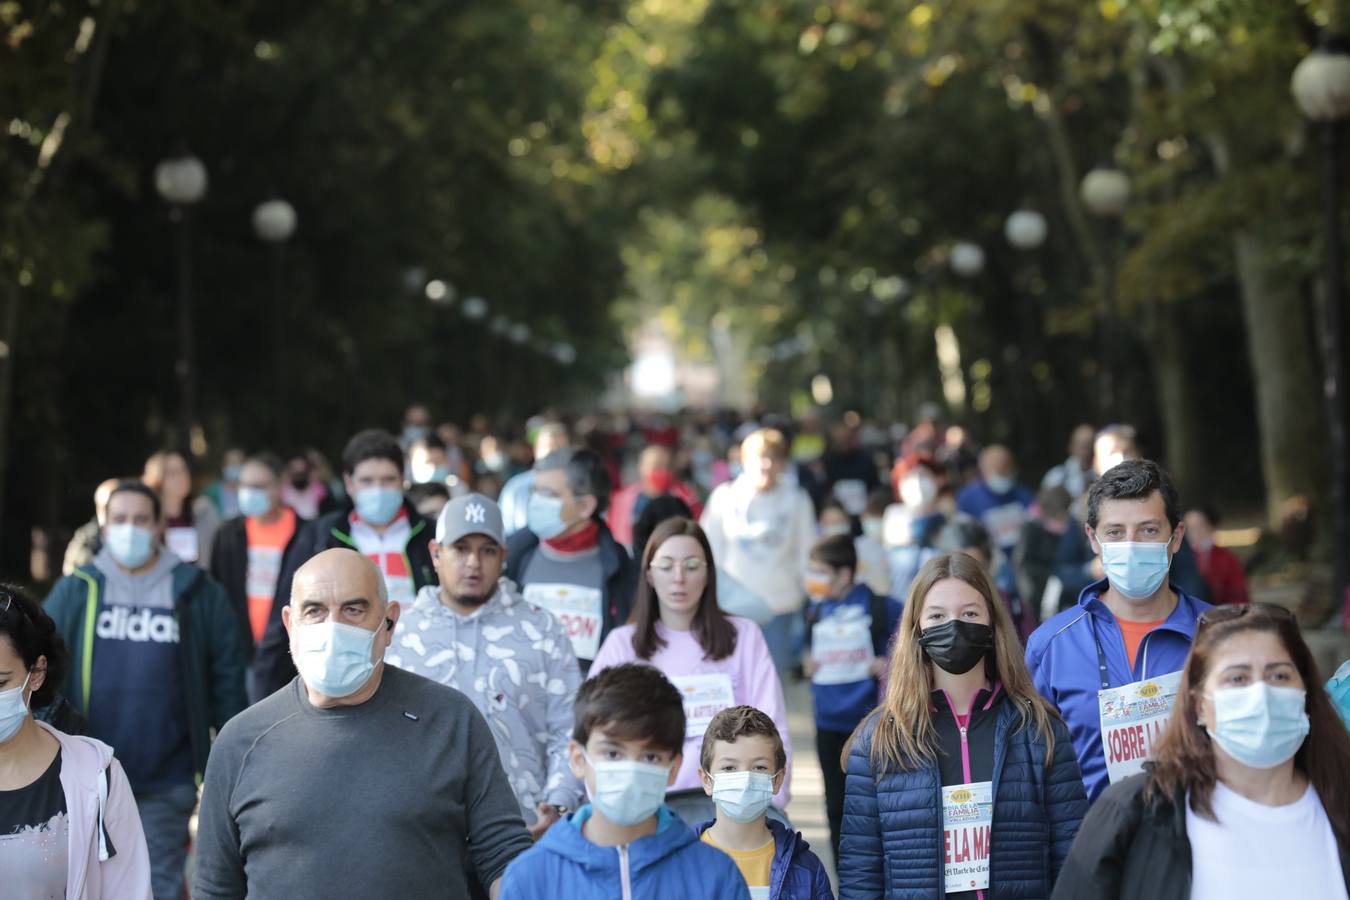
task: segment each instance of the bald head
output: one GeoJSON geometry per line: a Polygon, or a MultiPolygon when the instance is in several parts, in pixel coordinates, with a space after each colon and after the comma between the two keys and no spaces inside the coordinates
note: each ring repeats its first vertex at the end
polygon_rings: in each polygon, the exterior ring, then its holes
{"type": "Polygon", "coordinates": [[[986,480],[991,478],[1010,477],[1013,472],[1013,460],[1010,451],[1002,445],[990,445],[979,454],[978,467],[981,474],[986,480]]]}
{"type": "Polygon", "coordinates": [[[332,548],[315,555],[297,570],[293,580],[290,605],[301,612],[306,604],[320,603],[326,606],[342,606],[345,601],[360,599],[382,612],[388,603],[387,589],[380,571],[372,561],[355,550],[344,548],[332,548]]]}

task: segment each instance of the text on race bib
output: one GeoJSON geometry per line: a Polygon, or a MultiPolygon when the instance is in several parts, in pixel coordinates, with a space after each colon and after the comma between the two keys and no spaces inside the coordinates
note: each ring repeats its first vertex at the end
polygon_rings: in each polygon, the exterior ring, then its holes
{"type": "Polygon", "coordinates": [[[246,596],[272,598],[275,594],[283,553],[281,548],[261,546],[249,546],[248,553],[246,583],[246,596]]]}
{"type": "Polygon", "coordinates": [[[1142,764],[1148,759],[1153,745],[1160,736],[1171,714],[1181,677],[1181,671],[1098,692],[1103,750],[1110,782],[1114,783],[1142,771],[1142,764]]]}
{"type": "Polygon", "coordinates": [[[836,614],[812,626],[811,654],[818,667],[812,678],[813,683],[820,685],[846,684],[859,682],[871,678],[869,670],[874,658],[871,631],[871,617],[867,614],[847,618],[836,614]]]}
{"type": "Polygon", "coordinates": [[[734,690],[730,675],[723,673],[709,673],[705,674],[670,677],[671,681],[682,694],[686,720],[686,741],[702,737],[713,717],[719,712],[735,705],[734,690]]]}
{"type": "Polygon", "coordinates": [[[601,590],[569,584],[528,584],[523,592],[528,601],[551,612],[561,623],[572,644],[575,655],[580,659],[593,661],[599,650],[603,620],[602,614],[603,604],[601,590]]]}
{"type": "Polygon", "coordinates": [[[991,845],[992,805],[992,782],[987,781],[942,787],[944,876],[946,893],[987,889],[989,884],[991,845]]]}

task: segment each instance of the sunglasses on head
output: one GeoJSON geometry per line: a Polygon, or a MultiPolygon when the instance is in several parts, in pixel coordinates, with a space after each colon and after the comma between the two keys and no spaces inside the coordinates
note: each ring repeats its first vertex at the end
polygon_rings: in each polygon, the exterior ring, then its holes
{"type": "Polygon", "coordinates": [[[1286,607],[1275,604],[1263,603],[1243,604],[1214,607],[1204,611],[1198,616],[1198,623],[1202,626],[1237,620],[1251,613],[1263,615],[1270,619],[1297,622],[1294,613],[1286,607]]]}

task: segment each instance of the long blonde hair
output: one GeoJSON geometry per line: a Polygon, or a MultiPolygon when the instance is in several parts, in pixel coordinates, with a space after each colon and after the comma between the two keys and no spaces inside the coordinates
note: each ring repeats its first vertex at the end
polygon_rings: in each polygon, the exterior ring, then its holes
{"type": "MultiPolygon", "coordinates": [[[[930,662],[919,643],[921,614],[927,595],[936,584],[947,579],[958,579],[973,588],[984,598],[993,630],[993,647],[984,662],[991,683],[997,679],[1022,718],[1019,729],[1034,725],[1046,744],[1046,768],[1053,759],[1054,740],[1050,721],[1058,715],[1038,693],[1027,669],[1015,627],[983,564],[963,552],[952,552],[933,557],[920,568],[912,584],[893,647],[887,691],[878,709],[870,755],[874,770],[889,769],[912,770],[932,763],[936,758],[936,735],[930,707],[930,696],[934,688],[930,662]]],[[[844,749],[842,762],[846,766],[850,747],[867,722],[857,728],[844,749]]]]}

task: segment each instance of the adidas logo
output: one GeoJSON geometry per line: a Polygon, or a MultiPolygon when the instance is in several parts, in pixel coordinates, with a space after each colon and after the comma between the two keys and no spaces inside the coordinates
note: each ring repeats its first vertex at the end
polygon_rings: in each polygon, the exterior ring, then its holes
{"type": "Polygon", "coordinates": [[[144,609],[134,614],[124,606],[102,610],[98,617],[96,625],[96,636],[100,639],[138,642],[179,643],[179,626],[172,613],[152,614],[151,610],[144,609]]]}

